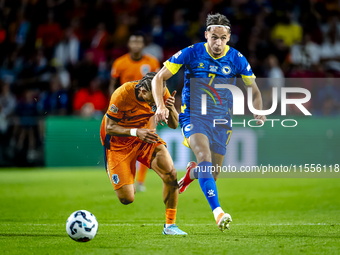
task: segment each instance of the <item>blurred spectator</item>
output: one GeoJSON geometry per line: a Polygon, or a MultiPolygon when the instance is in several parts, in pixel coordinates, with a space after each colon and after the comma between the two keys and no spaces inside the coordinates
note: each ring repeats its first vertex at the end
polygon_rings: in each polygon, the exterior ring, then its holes
{"type": "Polygon", "coordinates": [[[179,9],[175,11],[173,15],[173,23],[170,28],[167,34],[165,35],[168,42],[167,45],[169,47],[175,47],[179,49],[186,47],[190,44],[190,40],[188,38],[186,34],[188,30],[189,26],[184,17],[185,10],[183,9],[179,9]]]}
{"type": "Polygon", "coordinates": [[[302,67],[304,69],[309,69],[314,65],[318,65],[319,63],[321,53],[320,51],[320,47],[315,43],[311,41],[311,36],[307,33],[305,33],[301,42],[302,43],[292,45],[291,52],[291,61],[294,65],[302,67]]]}
{"type": "Polygon", "coordinates": [[[114,61],[111,72],[111,77],[112,77],[109,90],[110,96],[116,88],[117,89],[120,85],[130,81],[142,79],[145,74],[149,72],[156,72],[159,70],[160,66],[157,60],[153,55],[143,54],[144,42],[144,34],[140,32],[136,32],[131,34],[128,42],[129,53],[122,56],[114,61]]]}
{"type": "Polygon", "coordinates": [[[320,110],[316,110],[315,114],[321,116],[335,116],[339,114],[336,106],[334,98],[330,95],[327,95],[322,102],[321,108],[320,110]]]}
{"type": "Polygon", "coordinates": [[[65,68],[69,65],[75,65],[79,59],[80,44],[78,39],[74,33],[72,28],[70,27],[66,29],[65,34],[63,39],[56,47],[54,55],[58,65],[63,65],[65,68]]]}
{"type": "Polygon", "coordinates": [[[333,74],[329,72],[326,79],[322,79],[322,84],[318,89],[316,94],[316,98],[317,112],[319,114],[329,113],[327,114],[335,114],[336,110],[335,109],[336,107],[340,107],[340,86],[338,82],[338,79],[334,78],[333,74]],[[332,104],[332,108],[330,107],[332,104]]]}
{"type": "Polygon", "coordinates": [[[16,143],[16,148],[20,153],[24,148],[26,139],[28,140],[27,161],[32,164],[38,157],[37,146],[38,137],[36,134],[36,130],[38,126],[38,122],[37,117],[38,117],[36,92],[33,90],[26,90],[23,94],[23,98],[19,101],[17,107],[16,112],[20,119],[20,124],[18,133],[19,133],[18,139],[16,143]]]}
{"type": "Polygon", "coordinates": [[[266,60],[267,62],[267,79],[265,79],[267,84],[268,90],[263,90],[263,99],[264,109],[268,109],[271,107],[272,97],[272,92],[273,88],[277,88],[277,107],[275,113],[279,113],[281,108],[281,88],[284,87],[285,83],[284,74],[282,70],[279,65],[277,57],[273,55],[269,55],[266,60]]]}
{"type": "Polygon", "coordinates": [[[158,44],[154,43],[152,35],[148,34],[145,39],[146,41],[146,45],[143,50],[143,54],[149,54],[157,58],[160,63],[162,63],[164,59],[164,55],[162,47],[161,48],[158,44]]]}
{"type": "Polygon", "coordinates": [[[37,105],[38,109],[38,112],[42,115],[66,115],[68,110],[69,101],[69,97],[66,90],[63,89],[57,75],[51,78],[49,90],[42,93],[40,95],[39,101],[37,105]]]}
{"type": "Polygon", "coordinates": [[[17,44],[20,48],[21,47],[26,43],[26,41],[30,27],[30,23],[26,20],[24,12],[21,10],[20,9],[17,13],[17,19],[9,25],[9,33],[10,41],[17,44]]]}
{"type": "Polygon", "coordinates": [[[104,50],[107,42],[107,34],[106,27],[104,23],[99,23],[101,24],[98,24],[96,31],[92,39],[91,46],[91,48],[102,50],[104,50]]]}
{"type": "Polygon", "coordinates": [[[109,83],[111,78],[110,69],[111,64],[112,66],[112,62],[106,61],[101,61],[98,66],[98,78],[100,78],[100,80],[106,83],[107,82],[109,83]]]}
{"type": "Polygon", "coordinates": [[[205,40],[204,35],[204,33],[206,29],[206,19],[207,15],[206,11],[202,11],[199,13],[199,17],[197,21],[195,21],[191,22],[187,32],[188,37],[192,39],[190,40],[195,40],[198,42],[204,41],[205,40]]]}
{"type": "Polygon", "coordinates": [[[125,44],[127,39],[128,39],[131,22],[131,20],[129,16],[125,13],[121,13],[117,18],[117,26],[115,31],[113,35],[114,39],[114,43],[116,47],[121,47],[125,44]]]}
{"type": "Polygon", "coordinates": [[[97,66],[94,62],[94,53],[90,51],[87,51],[84,56],[83,60],[76,65],[73,71],[73,78],[72,76],[73,82],[73,86],[77,88],[86,87],[88,86],[90,81],[96,77],[98,70],[97,66]]]}
{"type": "Polygon", "coordinates": [[[151,35],[152,33],[154,43],[159,44],[157,45],[163,46],[164,44],[164,30],[163,28],[161,16],[155,15],[157,16],[154,16],[151,23],[152,24],[151,31],[151,35]]]}
{"type": "Polygon", "coordinates": [[[14,112],[15,111],[16,103],[16,99],[14,95],[10,92],[10,84],[1,80],[0,81],[0,133],[4,135],[6,134],[10,123],[10,118],[14,112]]]}
{"type": "Polygon", "coordinates": [[[6,38],[6,31],[3,27],[2,22],[0,22],[0,45],[3,44],[6,38]]]}
{"type": "Polygon", "coordinates": [[[48,82],[50,78],[50,68],[48,65],[48,63],[43,51],[41,50],[36,50],[30,57],[28,61],[23,65],[23,69],[19,76],[20,80],[18,81],[19,85],[34,88],[44,87],[44,83],[48,82]]]}
{"type": "Polygon", "coordinates": [[[61,37],[62,33],[61,29],[59,24],[55,22],[54,15],[54,14],[51,10],[47,15],[47,22],[38,26],[37,30],[36,39],[36,46],[37,48],[44,47],[47,51],[47,57],[49,60],[51,56],[52,57],[53,52],[53,48],[59,41],[61,37]]]}
{"type": "Polygon", "coordinates": [[[18,55],[18,50],[13,50],[15,51],[10,52],[8,57],[5,60],[3,64],[0,68],[0,79],[4,80],[11,84],[15,83],[17,80],[18,74],[22,71],[23,65],[23,59],[19,56],[18,55]]]}
{"type": "Polygon", "coordinates": [[[286,11],[285,10],[284,15],[279,23],[275,25],[271,33],[271,35],[272,39],[278,43],[283,42],[286,47],[290,47],[291,46],[295,43],[299,43],[301,41],[302,37],[302,29],[300,25],[292,21],[292,12],[290,11],[286,11]]]}
{"type": "Polygon", "coordinates": [[[327,22],[321,25],[321,31],[322,29],[323,37],[325,38],[329,37],[330,33],[331,32],[332,32],[338,35],[340,34],[340,25],[339,16],[339,12],[337,11],[338,12],[333,12],[332,14],[324,18],[327,18],[327,22]]]}
{"type": "Polygon", "coordinates": [[[7,160],[5,159],[9,158],[10,150],[8,150],[8,147],[12,133],[9,128],[13,125],[13,120],[16,103],[16,99],[14,95],[10,91],[10,84],[0,79],[0,166],[6,164],[7,160]]]}
{"type": "Polygon", "coordinates": [[[284,85],[284,74],[279,65],[277,57],[273,55],[269,55],[267,59],[268,63],[267,78],[268,76],[268,86],[271,87],[276,87],[279,91],[284,85]]]}
{"type": "Polygon", "coordinates": [[[107,109],[109,101],[109,99],[101,90],[101,84],[99,79],[95,78],[90,82],[90,86],[86,88],[82,88],[75,93],[73,103],[73,110],[78,114],[82,114],[83,111],[88,112],[89,104],[92,104],[94,110],[95,110],[94,114],[102,115],[107,109]]]}
{"type": "Polygon", "coordinates": [[[323,43],[321,46],[321,50],[320,54],[321,60],[324,64],[326,69],[335,71],[340,72],[340,34],[335,26],[329,30],[328,34],[323,43]]]}

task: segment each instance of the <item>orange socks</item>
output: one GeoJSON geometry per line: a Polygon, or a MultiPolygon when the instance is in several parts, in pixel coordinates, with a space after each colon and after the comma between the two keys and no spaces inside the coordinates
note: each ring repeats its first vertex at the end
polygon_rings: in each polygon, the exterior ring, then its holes
{"type": "Polygon", "coordinates": [[[167,227],[169,225],[175,224],[176,216],[177,209],[166,209],[166,223],[167,227]]]}

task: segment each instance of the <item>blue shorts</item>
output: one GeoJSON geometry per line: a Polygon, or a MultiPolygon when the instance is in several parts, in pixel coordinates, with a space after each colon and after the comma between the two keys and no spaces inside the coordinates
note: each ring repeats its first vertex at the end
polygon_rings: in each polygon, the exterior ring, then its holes
{"type": "MultiPolygon", "coordinates": [[[[200,133],[205,135],[208,137],[210,144],[210,150],[214,152],[222,155],[226,155],[226,148],[232,133],[232,128],[230,125],[231,118],[229,116],[225,118],[229,122],[226,124],[216,124],[214,128],[214,122],[213,118],[200,116],[196,118],[191,116],[190,118],[190,113],[187,109],[179,115],[179,121],[181,126],[183,137],[187,138],[196,133],[200,133]]],[[[186,138],[183,143],[185,146],[189,147],[186,138]]]]}

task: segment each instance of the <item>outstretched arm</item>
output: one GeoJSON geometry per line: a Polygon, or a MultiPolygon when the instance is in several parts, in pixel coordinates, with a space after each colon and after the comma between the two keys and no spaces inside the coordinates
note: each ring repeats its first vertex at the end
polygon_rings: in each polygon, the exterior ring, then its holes
{"type": "Polygon", "coordinates": [[[152,80],[152,92],[157,108],[157,110],[155,114],[155,120],[156,124],[159,124],[163,126],[162,121],[163,121],[168,124],[169,110],[170,109],[167,109],[163,100],[163,82],[167,80],[171,77],[172,77],[172,73],[164,66],[163,67],[152,80]]]}
{"type": "Polygon", "coordinates": [[[106,134],[110,135],[111,136],[136,136],[142,140],[143,141],[150,143],[156,143],[158,139],[158,137],[155,133],[156,129],[146,129],[138,128],[135,133],[131,132],[132,128],[126,128],[118,124],[118,122],[107,117],[106,118],[106,124],[105,128],[106,134]]]}

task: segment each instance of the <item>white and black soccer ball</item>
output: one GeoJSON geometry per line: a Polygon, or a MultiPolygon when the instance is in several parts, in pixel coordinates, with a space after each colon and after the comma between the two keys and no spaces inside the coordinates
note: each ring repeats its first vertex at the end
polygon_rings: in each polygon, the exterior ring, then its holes
{"type": "Polygon", "coordinates": [[[72,213],[67,220],[66,225],[66,230],[69,236],[74,240],[80,242],[85,242],[89,241],[95,237],[98,229],[98,223],[96,218],[93,214],[88,211],[84,210],[79,210],[72,213]]]}

